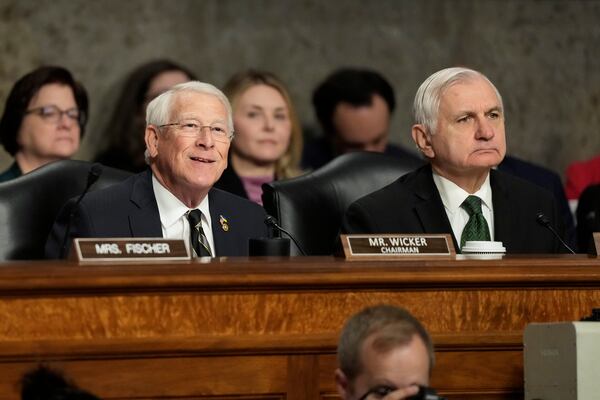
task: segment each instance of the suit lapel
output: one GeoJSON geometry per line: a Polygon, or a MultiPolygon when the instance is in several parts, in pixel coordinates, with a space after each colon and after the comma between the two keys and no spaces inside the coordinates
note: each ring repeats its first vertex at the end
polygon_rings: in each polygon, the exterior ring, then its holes
{"type": "Polygon", "coordinates": [[[418,199],[415,205],[415,211],[422,225],[423,232],[432,233],[450,233],[453,238],[455,247],[458,252],[458,245],[443,205],[441,198],[433,180],[431,167],[430,165],[420,170],[415,183],[415,193],[418,199]]]}
{"type": "Polygon", "coordinates": [[[514,248],[514,244],[515,233],[519,232],[518,221],[520,221],[519,208],[513,206],[518,203],[511,201],[511,194],[503,177],[501,172],[493,170],[490,173],[490,184],[492,191],[492,195],[494,218],[494,240],[503,242],[504,247],[509,251],[514,248]],[[505,218],[510,215],[512,218],[505,218]]]}
{"type": "Polygon", "coordinates": [[[233,250],[230,248],[232,241],[227,239],[232,235],[229,232],[229,225],[228,216],[224,214],[220,207],[222,203],[217,199],[218,195],[217,191],[211,189],[209,192],[209,204],[213,237],[215,248],[216,256],[223,254],[231,254],[233,250]],[[223,217],[226,221],[222,221],[223,217]]]}
{"type": "Polygon", "coordinates": [[[130,200],[136,207],[132,209],[128,217],[131,231],[133,237],[162,237],[162,231],[159,212],[152,186],[151,171],[147,171],[139,175],[133,185],[130,200]]]}

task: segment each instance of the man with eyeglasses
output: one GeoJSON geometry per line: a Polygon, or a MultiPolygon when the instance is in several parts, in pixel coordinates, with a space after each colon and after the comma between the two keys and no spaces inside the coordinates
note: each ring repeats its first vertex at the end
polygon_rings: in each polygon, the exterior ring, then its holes
{"type": "Polygon", "coordinates": [[[439,399],[431,389],[427,389],[429,382],[431,370],[434,364],[434,354],[433,345],[428,333],[418,320],[404,309],[389,305],[378,305],[364,309],[351,317],[343,328],[339,340],[337,354],[339,367],[335,372],[336,387],[341,398],[345,400],[404,399],[439,399]]]}
{"type": "MultiPolygon", "coordinates": [[[[159,237],[189,240],[191,250],[197,257],[234,256],[248,255],[248,238],[267,236],[264,210],[256,204],[213,187],[227,165],[227,155],[233,135],[233,126],[230,103],[222,92],[210,84],[193,81],[177,85],[150,102],[147,108],[145,137],[146,147],[146,158],[150,168],[146,171],[134,176],[119,184],[88,194],[74,211],[69,237],[159,237]]],[[[65,215],[71,211],[65,208],[55,223],[46,246],[47,257],[55,258],[59,255],[66,226],[65,215]]]]}

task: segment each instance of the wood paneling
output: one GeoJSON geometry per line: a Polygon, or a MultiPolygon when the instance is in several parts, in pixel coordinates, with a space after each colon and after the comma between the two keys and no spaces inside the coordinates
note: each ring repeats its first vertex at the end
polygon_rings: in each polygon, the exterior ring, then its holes
{"type": "Polygon", "coordinates": [[[522,398],[522,330],[528,322],[578,320],[600,304],[600,261],[582,256],[538,257],[534,258],[514,257],[491,261],[457,260],[347,263],[333,258],[259,259],[222,259],[207,263],[191,261],[166,264],[86,265],[58,262],[15,262],[0,266],[0,391],[9,399],[17,398],[17,381],[24,371],[41,361],[64,370],[82,386],[110,399],[152,398],[335,399],[334,377],[336,336],[348,316],[368,305],[390,303],[405,307],[422,320],[435,339],[437,363],[432,384],[450,398],[477,399],[522,398]]]}

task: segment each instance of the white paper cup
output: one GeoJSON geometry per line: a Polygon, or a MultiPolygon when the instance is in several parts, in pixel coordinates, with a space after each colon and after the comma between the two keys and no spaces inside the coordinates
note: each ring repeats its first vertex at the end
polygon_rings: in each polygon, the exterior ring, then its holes
{"type": "Polygon", "coordinates": [[[461,249],[461,253],[465,255],[472,256],[478,258],[501,258],[506,252],[506,248],[504,247],[502,242],[496,241],[467,241],[461,249]]]}

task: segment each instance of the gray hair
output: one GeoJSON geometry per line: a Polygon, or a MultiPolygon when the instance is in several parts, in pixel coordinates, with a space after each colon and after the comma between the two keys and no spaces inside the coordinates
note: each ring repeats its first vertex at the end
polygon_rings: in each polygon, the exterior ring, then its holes
{"type": "Polygon", "coordinates": [[[229,131],[233,133],[233,124],[232,109],[229,101],[223,92],[211,84],[197,81],[191,81],[179,84],[175,86],[158,96],[149,103],[146,110],[146,124],[158,126],[170,123],[169,119],[173,102],[176,94],[186,92],[192,92],[211,95],[215,96],[222,102],[226,109],[227,113],[227,123],[229,131]]]}
{"type": "Polygon", "coordinates": [[[364,309],[350,318],[346,323],[340,336],[337,352],[339,367],[351,383],[362,372],[363,364],[360,356],[363,343],[373,335],[378,335],[372,345],[380,352],[386,352],[398,347],[409,344],[415,335],[422,339],[428,351],[430,373],[434,363],[434,351],[431,338],[421,323],[405,309],[389,305],[379,305],[364,309]]]}
{"type": "Polygon", "coordinates": [[[413,107],[414,117],[415,123],[424,125],[429,134],[434,134],[436,130],[439,108],[442,96],[449,87],[457,83],[462,83],[478,79],[483,79],[489,83],[493,88],[497,96],[501,109],[503,109],[503,103],[501,95],[495,86],[485,75],[475,70],[462,67],[453,67],[441,70],[431,75],[420,85],[415,96],[413,107]]]}

